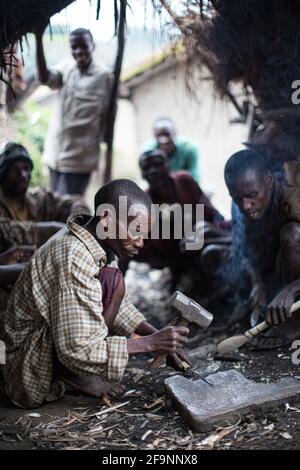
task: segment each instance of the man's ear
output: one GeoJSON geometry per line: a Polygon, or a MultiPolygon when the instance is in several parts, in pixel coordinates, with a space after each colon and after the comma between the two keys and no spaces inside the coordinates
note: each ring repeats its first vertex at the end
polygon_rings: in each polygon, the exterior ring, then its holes
{"type": "Polygon", "coordinates": [[[99,218],[99,222],[101,223],[102,227],[107,228],[112,221],[112,217],[113,215],[111,210],[110,209],[106,209],[103,213],[99,218]]]}
{"type": "Polygon", "coordinates": [[[267,171],[269,172],[265,174],[264,179],[264,180],[269,187],[271,187],[273,183],[273,173],[271,171],[267,171]]]}
{"type": "Polygon", "coordinates": [[[96,231],[98,238],[102,239],[111,238],[115,238],[116,236],[116,218],[114,212],[109,209],[105,209],[105,211],[99,215],[98,214],[98,219],[99,221],[97,225],[97,231],[96,231]]]}

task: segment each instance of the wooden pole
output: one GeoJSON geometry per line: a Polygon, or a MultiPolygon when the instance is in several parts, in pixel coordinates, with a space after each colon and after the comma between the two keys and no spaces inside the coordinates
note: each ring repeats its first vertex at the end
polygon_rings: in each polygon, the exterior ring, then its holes
{"type": "Polygon", "coordinates": [[[111,181],[112,171],[113,149],[114,129],[116,114],[117,101],[120,77],[122,67],[125,44],[125,36],[126,14],[127,0],[120,0],[120,7],[117,36],[118,40],[118,46],[114,69],[114,77],[107,119],[107,125],[106,142],[107,146],[106,155],[106,165],[104,177],[104,183],[111,181]]]}

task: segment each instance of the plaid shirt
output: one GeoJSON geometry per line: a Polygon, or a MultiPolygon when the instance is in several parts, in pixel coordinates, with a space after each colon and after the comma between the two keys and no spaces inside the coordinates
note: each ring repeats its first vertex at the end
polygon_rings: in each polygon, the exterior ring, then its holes
{"type": "Polygon", "coordinates": [[[7,394],[14,403],[23,408],[37,408],[47,396],[51,386],[53,371],[53,355],[55,349],[61,363],[74,372],[83,375],[103,375],[111,381],[118,381],[122,378],[128,359],[127,343],[126,336],[132,333],[145,319],[125,297],[113,326],[113,333],[117,336],[108,336],[108,330],[102,314],[102,293],[100,281],[94,277],[107,263],[106,253],[88,231],[79,225],[79,220],[72,216],[68,220],[69,231],[53,238],[38,250],[16,283],[5,312],[0,336],[6,344],[6,364],[4,371],[7,394]]]}

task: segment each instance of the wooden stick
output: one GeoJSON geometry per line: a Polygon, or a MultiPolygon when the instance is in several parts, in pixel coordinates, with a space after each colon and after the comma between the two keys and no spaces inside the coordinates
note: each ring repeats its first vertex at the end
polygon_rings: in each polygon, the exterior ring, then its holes
{"type": "MultiPolygon", "coordinates": [[[[251,339],[261,333],[267,330],[270,326],[268,323],[264,322],[263,322],[259,324],[250,329],[243,334],[249,339],[251,339]]],[[[293,304],[291,308],[290,313],[293,313],[299,309],[300,309],[300,301],[297,301],[297,302],[293,304]]]]}
{"type": "MultiPolygon", "coordinates": [[[[158,353],[150,364],[148,365],[147,370],[152,370],[158,368],[165,360],[169,353],[168,352],[166,353],[158,353]]],[[[190,323],[189,321],[183,318],[176,323],[176,326],[182,326],[187,327],[190,323]]]]}
{"type": "Polygon", "coordinates": [[[126,14],[127,0],[120,0],[120,13],[118,27],[118,47],[114,70],[114,80],[112,88],[109,108],[107,118],[106,142],[107,146],[106,155],[106,165],[104,179],[105,183],[111,181],[112,167],[113,151],[114,129],[116,114],[116,107],[120,77],[122,67],[125,44],[125,34],[126,14]]]}

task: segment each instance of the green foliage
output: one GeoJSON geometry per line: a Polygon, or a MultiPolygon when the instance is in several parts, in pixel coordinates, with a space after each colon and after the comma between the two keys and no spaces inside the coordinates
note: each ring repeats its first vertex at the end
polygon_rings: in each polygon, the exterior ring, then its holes
{"type": "Polygon", "coordinates": [[[34,168],[31,180],[31,186],[47,186],[47,173],[41,160],[45,138],[50,118],[50,114],[48,111],[29,100],[27,100],[21,109],[16,111],[13,116],[14,140],[25,146],[34,162],[34,168]]]}

